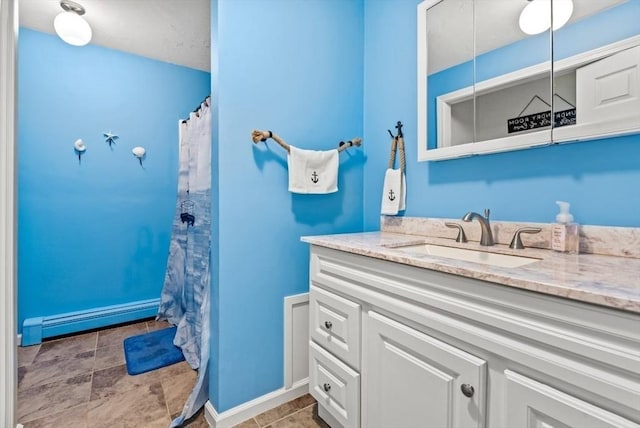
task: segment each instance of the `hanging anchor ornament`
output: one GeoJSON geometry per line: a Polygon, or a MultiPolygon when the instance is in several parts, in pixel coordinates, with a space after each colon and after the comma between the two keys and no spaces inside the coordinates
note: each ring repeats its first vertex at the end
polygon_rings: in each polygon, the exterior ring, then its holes
{"type": "MultiPolygon", "coordinates": [[[[182,223],[187,223],[187,228],[189,225],[193,226],[195,222],[194,208],[195,206],[194,202],[188,199],[181,202],[181,212],[180,216],[182,223]]],[[[187,198],[190,192],[187,191],[187,198]]]]}
{"type": "Polygon", "coordinates": [[[105,137],[105,141],[109,146],[111,149],[112,147],[112,146],[119,137],[111,132],[110,130],[109,132],[105,133],[103,133],[104,139],[105,137]]]}
{"type": "Polygon", "coordinates": [[[141,167],[142,167],[142,162],[143,160],[146,156],[146,151],[143,147],[137,146],[139,147],[134,147],[132,150],[133,155],[138,159],[141,167]]]}
{"type": "Polygon", "coordinates": [[[74,143],[74,150],[75,152],[78,157],[79,164],[81,164],[81,158],[82,154],[86,151],[86,147],[82,140],[83,139],[77,139],[74,143]]]}

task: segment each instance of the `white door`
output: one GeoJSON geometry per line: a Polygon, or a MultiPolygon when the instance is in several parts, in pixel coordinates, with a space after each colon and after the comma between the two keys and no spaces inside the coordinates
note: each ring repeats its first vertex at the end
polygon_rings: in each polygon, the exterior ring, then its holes
{"type": "Polygon", "coordinates": [[[364,317],[362,375],[362,426],[368,428],[412,428],[416,427],[433,428],[484,427],[486,387],[486,361],[370,310],[364,317]]]}
{"type": "Polygon", "coordinates": [[[0,427],[15,427],[16,391],[17,384],[16,339],[16,263],[15,186],[15,134],[16,60],[18,20],[18,0],[0,0],[0,255],[0,303],[3,307],[0,314],[0,427]]]}
{"type": "Polygon", "coordinates": [[[572,396],[510,370],[505,370],[507,390],[505,396],[507,401],[504,406],[506,414],[506,427],[532,428],[640,428],[640,425],[572,396]]]}

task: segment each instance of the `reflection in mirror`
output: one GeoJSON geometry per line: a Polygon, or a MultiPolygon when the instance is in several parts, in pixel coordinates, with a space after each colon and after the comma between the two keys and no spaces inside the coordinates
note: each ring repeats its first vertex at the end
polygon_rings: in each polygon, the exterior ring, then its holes
{"type": "Polygon", "coordinates": [[[473,141],[474,137],[473,89],[474,77],[473,59],[474,55],[474,2],[466,0],[447,0],[439,2],[429,9],[426,15],[427,58],[428,140],[430,149],[461,144],[473,141]],[[471,88],[471,90],[461,98],[460,102],[451,105],[450,114],[451,125],[445,129],[436,125],[437,109],[437,100],[439,96],[455,91],[461,88],[471,88]],[[438,136],[437,129],[441,130],[438,136]],[[441,143],[437,144],[439,138],[441,143]]]}
{"type": "Polygon", "coordinates": [[[554,122],[553,140],[557,142],[587,139],[640,132],[640,0],[601,0],[595,1],[575,0],[573,13],[566,26],[554,32],[553,41],[554,71],[554,91],[556,95],[553,100],[554,122]]]}
{"type": "MultiPolygon", "coordinates": [[[[428,89],[423,99],[419,98],[419,121],[426,117],[426,127],[419,151],[419,160],[442,159],[504,150],[506,138],[523,146],[532,145],[532,139],[522,134],[539,133],[541,128],[521,130],[518,136],[509,136],[506,120],[546,110],[551,115],[551,56],[550,51],[551,43],[549,30],[533,36],[526,35],[518,26],[520,12],[528,2],[524,0],[426,0],[421,6],[419,17],[424,13],[423,30],[418,29],[419,59],[427,52],[424,77],[428,89]]],[[[550,131],[538,138],[549,143],[550,131]]]]}
{"type": "MultiPolygon", "coordinates": [[[[529,35],[522,30],[520,17],[524,8],[538,5],[522,0],[475,0],[476,43],[475,78],[476,105],[475,112],[476,133],[475,143],[509,137],[522,139],[524,135],[550,129],[551,103],[551,33],[548,26],[543,26],[534,34],[529,35]],[[514,73],[534,66],[538,66],[531,73],[512,79],[506,78],[514,73]]],[[[551,7],[546,10],[542,9],[540,15],[536,17],[536,22],[551,21],[551,7]]],[[[550,133],[541,137],[550,140],[550,133]]]]}
{"type": "Polygon", "coordinates": [[[418,9],[418,160],[434,160],[519,149],[550,143],[596,138],[640,131],[640,0],[425,0],[418,9]],[[540,33],[526,34],[519,20],[524,9],[535,4],[546,4],[547,17],[540,33]],[[561,6],[571,6],[561,20],[556,20],[561,6]],[[550,54],[553,45],[553,62],[550,54]]]}

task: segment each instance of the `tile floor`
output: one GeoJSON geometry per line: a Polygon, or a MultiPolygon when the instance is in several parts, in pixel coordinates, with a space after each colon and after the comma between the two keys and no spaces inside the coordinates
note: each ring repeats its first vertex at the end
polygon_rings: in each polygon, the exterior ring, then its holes
{"type": "MultiPolygon", "coordinates": [[[[167,427],[171,419],[179,414],[194,384],[198,374],[184,362],[135,376],[129,376],[126,372],[123,347],[123,340],[127,337],[170,326],[165,322],[143,321],[136,323],[45,341],[41,344],[18,349],[18,420],[25,428],[46,427],[56,428],[95,427],[167,427]]],[[[193,428],[208,427],[202,411],[184,425],[193,428]]]]}
{"type": "Polygon", "coordinates": [[[235,426],[234,428],[330,428],[325,422],[317,416],[317,404],[315,399],[308,394],[303,396],[254,417],[235,426]]]}
{"type": "MultiPolygon", "coordinates": [[[[122,341],[127,337],[170,326],[166,323],[149,320],[46,341],[39,345],[18,348],[18,420],[27,428],[107,428],[139,428],[167,427],[172,419],[180,413],[197,377],[197,373],[184,362],[135,376],[129,376],[126,372],[122,341]]],[[[316,401],[307,394],[237,425],[236,428],[329,428],[318,416],[316,401]]],[[[208,427],[202,410],[183,426],[191,428],[208,427]]]]}

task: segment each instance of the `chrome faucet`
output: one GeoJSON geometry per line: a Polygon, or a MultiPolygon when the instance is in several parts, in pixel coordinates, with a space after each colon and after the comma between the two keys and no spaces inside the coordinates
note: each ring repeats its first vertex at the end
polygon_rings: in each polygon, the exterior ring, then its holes
{"type": "Polygon", "coordinates": [[[475,212],[469,212],[463,216],[462,220],[466,222],[470,222],[475,219],[479,220],[481,227],[481,232],[480,245],[485,246],[490,246],[494,245],[492,233],[489,220],[490,210],[485,208],[484,212],[484,216],[475,212]]]}

